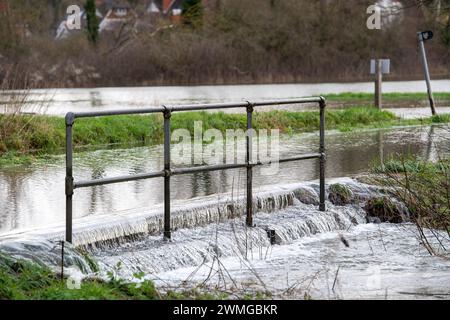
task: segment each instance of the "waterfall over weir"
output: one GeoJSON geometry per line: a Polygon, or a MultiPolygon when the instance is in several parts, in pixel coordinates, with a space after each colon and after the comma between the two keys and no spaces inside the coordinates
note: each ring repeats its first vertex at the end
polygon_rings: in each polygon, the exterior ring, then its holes
{"type": "Polygon", "coordinates": [[[119,261],[122,267],[119,272],[120,276],[129,277],[138,272],[143,271],[148,274],[152,274],[188,266],[197,266],[214,259],[234,256],[241,257],[244,261],[248,258],[255,259],[264,259],[268,257],[274,244],[280,245],[287,244],[302,237],[309,236],[322,232],[347,229],[354,225],[365,222],[365,212],[357,206],[339,207],[331,205],[328,212],[322,212],[315,209],[313,205],[308,205],[295,201],[295,205],[279,210],[276,214],[260,213],[254,217],[254,221],[256,226],[252,228],[246,227],[244,218],[236,218],[229,221],[192,229],[184,229],[173,232],[173,242],[166,242],[159,236],[151,236],[113,248],[92,249],[92,253],[99,259],[103,270],[113,270],[119,261]],[[269,230],[274,237],[269,237],[269,230]]]}
{"type": "MultiPolygon", "coordinates": [[[[160,272],[186,266],[193,266],[220,256],[265,257],[274,244],[285,244],[305,236],[333,230],[345,230],[354,225],[366,222],[366,215],[359,202],[379,193],[376,188],[350,179],[339,179],[338,182],[346,184],[352,191],[356,201],[353,205],[337,206],[327,202],[327,211],[321,213],[318,209],[318,184],[313,182],[278,186],[273,186],[254,195],[254,228],[245,227],[245,197],[233,198],[229,195],[204,197],[187,201],[174,206],[172,212],[173,241],[167,242],[162,239],[163,223],[163,213],[161,207],[131,215],[102,215],[83,218],[74,220],[74,245],[89,252],[97,258],[102,270],[111,270],[119,262],[127,267],[122,270],[128,275],[138,271],[146,271],[150,273],[160,272]]],[[[37,250],[41,258],[47,250],[48,257],[40,259],[52,265],[58,265],[59,251],[43,249],[57,246],[64,234],[63,230],[60,226],[52,229],[32,231],[0,238],[0,248],[17,256],[31,259],[37,246],[42,243],[43,250],[37,250]]],[[[79,261],[84,258],[71,249],[67,248],[74,258],[66,261],[66,265],[74,261],[80,267],[79,261]]],[[[83,264],[84,272],[88,268],[83,264]]]]}
{"type": "MultiPolygon", "coordinates": [[[[255,227],[250,228],[245,225],[245,199],[239,199],[234,202],[227,202],[205,205],[178,211],[173,223],[179,229],[172,234],[173,241],[169,242],[164,241],[160,234],[137,237],[133,241],[123,242],[118,246],[110,242],[97,242],[97,245],[90,245],[88,249],[98,259],[102,271],[113,271],[121,277],[132,278],[134,273],[156,274],[185,267],[200,266],[206,263],[228,257],[239,257],[243,261],[257,259],[263,260],[269,257],[275,245],[289,244],[298,239],[324,232],[338,230],[347,230],[352,226],[366,222],[366,213],[358,203],[340,207],[327,202],[327,212],[320,212],[317,207],[318,199],[318,185],[314,183],[278,187],[274,191],[258,193],[254,219],[255,227]],[[121,267],[117,268],[118,263],[121,267]]],[[[356,199],[363,200],[378,193],[377,189],[348,179],[339,181],[345,183],[352,191],[356,199]]],[[[162,232],[162,220],[158,224],[162,232]]]]}
{"type": "MultiPolygon", "coordinates": [[[[84,247],[90,250],[97,248],[101,249],[123,245],[128,242],[137,241],[152,236],[162,237],[164,218],[162,208],[157,208],[147,213],[140,213],[139,215],[115,217],[104,217],[102,222],[91,225],[83,225],[74,231],[74,245],[84,247]]],[[[221,198],[216,196],[204,197],[190,200],[174,205],[171,214],[171,224],[174,231],[181,229],[190,229],[224,222],[244,216],[246,211],[245,197],[241,196],[236,198],[226,195],[221,198]]],[[[299,213],[305,211],[318,213],[317,207],[318,203],[318,183],[303,183],[294,185],[274,186],[270,190],[266,190],[254,195],[254,211],[257,217],[259,213],[274,214],[276,220],[282,222],[283,216],[277,214],[282,210],[299,203],[312,204],[304,208],[298,208],[299,213]]],[[[363,199],[377,192],[375,188],[354,181],[350,179],[344,179],[345,183],[353,190],[356,196],[363,199]]],[[[329,209],[325,216],[333,217],[334,213],[333,206],[329,204],[329,209]]]]}
{"type": "MultiPolygon", "coordinates": [[[[127,242],[134,241],[150,236],[156,236],[161,237],[164,227],[163,221],[164,217],[162,213],[147,216],[134,220],[127,219],[118,223],[111,224],[75,233],[75,245],[91,248],[96,247],[102,248],[112,246],[122,245],[127,242]]],[[[211,224],[225,222],[245,215],[246,211],[245,197],[236,199],[229,199],[206,202],[199,206],[193,205],[184,208],[174,207],[171,213],[171,222],[172,230],[189,229],[205,226],[211,224]]],[[[256,196],[254,203],[254,212],[274,213],[280,210],[293,205],[295,196],[293,191],[279,191],[266,193],[256,196]]]]}

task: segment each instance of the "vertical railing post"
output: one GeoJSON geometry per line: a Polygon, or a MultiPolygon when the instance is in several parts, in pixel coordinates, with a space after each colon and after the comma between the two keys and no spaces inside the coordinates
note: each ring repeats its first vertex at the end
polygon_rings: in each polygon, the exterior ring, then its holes
{"type": "Polygon", "coordinates": [[[376,59],[375,62],[375,105],[378,109],[382,109],[382,59],[376,59]]]}
{"type": "Polygon", "coordinates": [[[66,170],[65,185],[66,207],[66,233],[65,238],[67,242],[72,243],[72,228],[73,206],[72,201],[74,185],[73,172],[73,146],[72,129],[74,121],[74,114],[70,112],[67,113],[65,118],[66,128],[66,170]]]}
{"type": "Polygon", "coordinates": [[[247,111],[247,124],[246,147],[246,159],[247,171],[246,169],[247,177],[247,181],[246,185],[247,189],[246,196],[246,207],[247,211],[246,220],[246,225],[252,228],[253,224],[253,214],[252,191],[252,169],[253,165],[252,160],[253,162],[252,155],[252,138],[253,134],[252,121],[252,116],[254,108],[250,102],[246,109],[247,111]]]}
{"type": "Polygon", "coordinates": [[[170,178],[171,174],[170,161],[171,163],[170,154],[170,126],[171,110],[165,107],[164,116],[164,173],[165,171],[164,180],[164,240],[171,240],[171,222],[170,193],[170,178]]]}
{"type": "Polygon", "coordinates": [[[321,154],[320,159],[320,174],[319,172],[320,178],[320,193],[319,198],[320,196],[319,209],[321,211],[326,211],[325,202],[325,166],[326,162],[325,143],[325,109],[326,105],[325,98],[321,97],[320,104],[320,142],[319,153],[321,154]]]}

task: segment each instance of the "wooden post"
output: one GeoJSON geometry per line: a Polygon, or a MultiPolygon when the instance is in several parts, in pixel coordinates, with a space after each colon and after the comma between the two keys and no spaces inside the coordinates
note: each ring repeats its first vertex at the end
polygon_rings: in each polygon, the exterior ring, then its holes
{"type": "Polygon", "coordinates": [[[380,59],[376,59],[375,64],[375,105],[378,109],[382,109],[382,60],[380,59]]]}

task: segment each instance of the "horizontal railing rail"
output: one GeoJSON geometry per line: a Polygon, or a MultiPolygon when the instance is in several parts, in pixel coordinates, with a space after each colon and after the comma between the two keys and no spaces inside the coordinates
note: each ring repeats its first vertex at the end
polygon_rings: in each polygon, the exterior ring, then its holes
{"type": "Polygon", "coordinates": [[[164,106],[152,108],[132,109],[86,112],[68,112],[65,117],[66,129],[66,171],[65,184],[66,206],[66,242],[72,242],[73,222],[73,197],[75,189],[132,181],[156,178],[164,178],[164,239],[171,239],[170,180],[171,176],[221,170],[245,168],[247,173],[246,188],[246,222],[247,226],[253,226],[252,178],[253,172],[252,167],[271,164],[276,161],[252,161],[252,136],[250,132],[246,136],[246,163],[234,164],[204,165],[182,168],[171,168],[170,153],[170,124],[171,114],[175,112],[240,108],[246,108],[247,116],[247,131],[253,129],[252,116],[255,107],[265,106],[315,103],[319,104],[320,109],[319,152],[303,154],[275,160],[280,163],[311,159],[319,159],[319,178],[320,182],[319,193],[319,210],[325,211],[325,163],[326,159],[325,148],[325,111],[326,103],[323,97],[282,100],[273,100],[269,101],[208,104],[196,104],[172,106],[164,106]],[[162,113],[164,117],[164,170],[155,172],[104,178],[85,181],[75,181],[73,175],[73,126],[76,119],[83,118],[143,114],[153,114],[162,113]]]}

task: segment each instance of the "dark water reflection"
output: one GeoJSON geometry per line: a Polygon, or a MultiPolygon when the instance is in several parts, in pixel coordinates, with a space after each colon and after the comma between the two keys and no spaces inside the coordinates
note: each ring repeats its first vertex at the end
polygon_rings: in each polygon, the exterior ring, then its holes
{"type": "MultiPolygon", "coordinates": [[[[15,229],[46,226],[63,221],[65,205],[64,194],[64,156],[55,156],[52,160],[23,167],[0,170],[0,234],[15,229]]],[[[411,153],[426,159],[435,160],[442,152],[447,153],[449,144],[450,129],[441,127],[417,127],[388,130],[377,130],[353,133],[329,133],[326,138],[328,159],[327,166],[327,177],[351,176],[365,172],[376,161],[387,158],[396,153],[411,153]]],[[[130,214],[148,209],[163,202],[163,179],[152,179],[76,190],[74,198],[74,215],[78,217],[88,215],[107,213],[130,214]]],[[[74,160],[74,175],[77,180],[85,180],[155,171],[163,169],[162,146],[128,148],[76,153],[74,160]]],[[[236,195],[243,194],[245,185],[245,169],[176,176],[172,177],[172,199],[187,199],[217,193],[232,191],[236,195]]],[[[261,168],[256,168],[254,175],[254,191],[263,186],[318,179],[318,165],[316,160],[280,164],[278,174],[268,175],[261,175],[261,168]]],[[[292,155],[317,150],[318,134],[302,134],[281,138],[280,156],[292,155]]]]}

